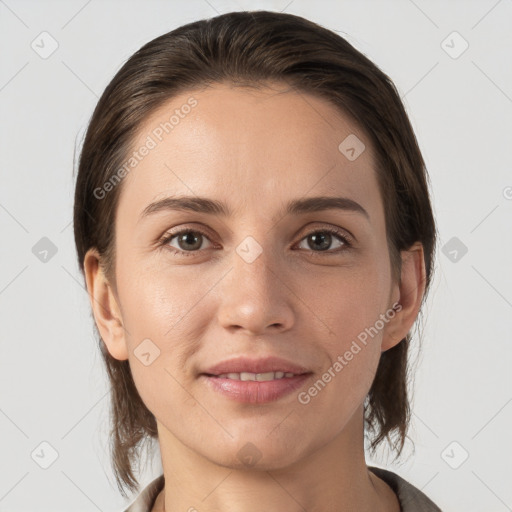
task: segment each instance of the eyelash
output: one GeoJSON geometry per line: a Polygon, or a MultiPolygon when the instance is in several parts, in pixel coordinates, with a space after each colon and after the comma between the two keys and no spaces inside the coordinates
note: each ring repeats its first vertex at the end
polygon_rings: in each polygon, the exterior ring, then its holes
{"type": "MultiPolygon", "coordinates": [[[[336,250],[316,251],[310,250],[311,253],[316,256],[320,256],[338,254],[352,248],[352,244],[346,235],[342,233],[338,228],[326,228],[316,229],[306,234],[299,242],[301,242],[308,237],[314,234],[327,233],[337,236],[344,245],[344,247],[336,250]]],[[[196,255],[201,250],[191,251],[183,251],[167,245],[171,240],[177,236],[188,233],[198,233],[205,237],[209,240],[208,234],[202,230],[198,229],[185,228],[185,229],[165,235],[158,244],[158,246],[166,246],[175,255],[180,255],[188,257],[196,255]]]]}

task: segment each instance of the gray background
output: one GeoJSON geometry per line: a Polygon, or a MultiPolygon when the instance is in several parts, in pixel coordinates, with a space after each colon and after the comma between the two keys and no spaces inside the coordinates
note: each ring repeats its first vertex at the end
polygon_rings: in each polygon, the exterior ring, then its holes
{"type": "MultiPolygon", "coordinates": [[[[423,490],[446,511],[512,511],[511,464],[512,388],[511,384],[512,332],[511,222],[512,218],[512,68],[512,1],[314,1],[117,1],[83,0],[43,2],[0,0],[1,65],[0,69],[1,147],[0,229],[2,237],[0,275],[0,511],[123,510],[128,503],[116,490],[106,453],[108,401],[106,378],[93,334],[89,302],[75,258],[72,223],[74,153],[100,94],[125,60],[144,43],[184,23],[234,10],[269,9],[301,15],[340,33],[390,75],[400,91],[414,127],[431,176],[433,201],[441,236],[436,275],[425,314],[421,356],[417,365],[412,427],[409,434],[415,444],[415,453],[408,442],[402,464],[391,464],[384,449],[372,463],[392,469],[423,490]]],[[[155,452],[152,463],[141,477],[142,486],[161,473],[159,455],[155,452]]]]}

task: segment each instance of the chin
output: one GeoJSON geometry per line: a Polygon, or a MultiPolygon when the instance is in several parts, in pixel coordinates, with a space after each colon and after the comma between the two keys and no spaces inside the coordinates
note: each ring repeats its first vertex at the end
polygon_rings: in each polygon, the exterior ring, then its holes
{"type": "Polygon", "coordinates": [[[231,469],[238,470],[249,470],[267,471],[283,469],[295,463],[304,456],[305,446],[304,442],[296,443],[294,439],[288,439],[286,443],[283,439],[274,438],[272,441],[265,431],[260,437],[254,435],[243,437],[238,437],[232,440],[227,445],[216,444],[215,451],[203,454],[211,461],[216,464],[231,469]]]}

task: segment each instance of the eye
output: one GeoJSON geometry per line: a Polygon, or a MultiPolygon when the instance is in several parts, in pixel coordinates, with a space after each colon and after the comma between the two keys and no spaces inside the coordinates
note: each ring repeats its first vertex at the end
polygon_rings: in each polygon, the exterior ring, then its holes
{"type": "Polygon", "coordinates": [[[195,229],[193,230],[189,228],[173,233],[167,235],[161,240],[160,245],[170,247],[175,254],[187,256],[191,256],[202,247],[204,240],[209,240],[207,234],[202,231],[195,229]],[[175,238],[176,240],[177,247],[170,244],[175,238]]]}
{"type": "MultiPolygon", "coordinates": [[[[351,247],[352,246],[347,236],[345,235],[339,230],[335,228],[323,228],[311,232],[301,240],[301,244],[305,242],[310,247],[305,247],[306,250],[311,249],[316,256],[319,253],[326,252],[329,254],[335,253],[336,254],[341,252],[351,247]],[[341,242],[341,246],[338,246],[338,250],[329,250],[330,247],[335,239],[341,242]]],[[[304,250],[304,247],[298,247],[304,250]]]]}
{"type": "MultiPolygon", "coordinates": [[[[349,237],[337,228],[325,228],[312,231],[305,236],[300,242],[299,247],[301,250],[311,250],[315,255],[330,254],[337,254],[352,247],[349,237]],[[336,250],[328,249],[336,239],[341,243],[336,250]],[[305,241],[309,247],[300,247],[305,241]]],[[[173,233],[168,233],[159,243],[160,246],[164,246],[170,249],[175,255],[192,256],[203,248],[203,242],[207,241],[210,242],[207,234],[201,230],[186,228],[173,233]],[[178,245],[172,245],[173,242],[178,245]]]]}

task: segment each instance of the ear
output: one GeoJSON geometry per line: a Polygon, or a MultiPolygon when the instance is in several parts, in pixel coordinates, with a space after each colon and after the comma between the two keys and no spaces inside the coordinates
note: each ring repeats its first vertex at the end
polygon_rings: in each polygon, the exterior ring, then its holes
{"type": "Polygon", "coordinates": [[[121,313],[117,299],[111,285],[104,274],[100,264],[100,256],[96,249],[90,249],[86,254],[84,258],[84,272],[90,301],[96,324],[100,333],[102,339],[106,345],[109,352],[115,359],[122,360],[128,359],[128,351],[126,341],[126,333],[123,325],[121,313]]]}
{"type": "Polygon", "coordinates": [[[408,334],[414,323],[418,315],[425,290],[426,280],[426,276],[423,245],[419,242],[415,242],[410,249],[401,252],[402,260],[402,265],[400,282],[393,285],[392,295],[395,299],[390,307],[393,307],[394,303],[400,304],[394,308],[396,314],[389,321],[384,331],[381,348],[383,352],[399,344],[402,339],[408,334]]]}

